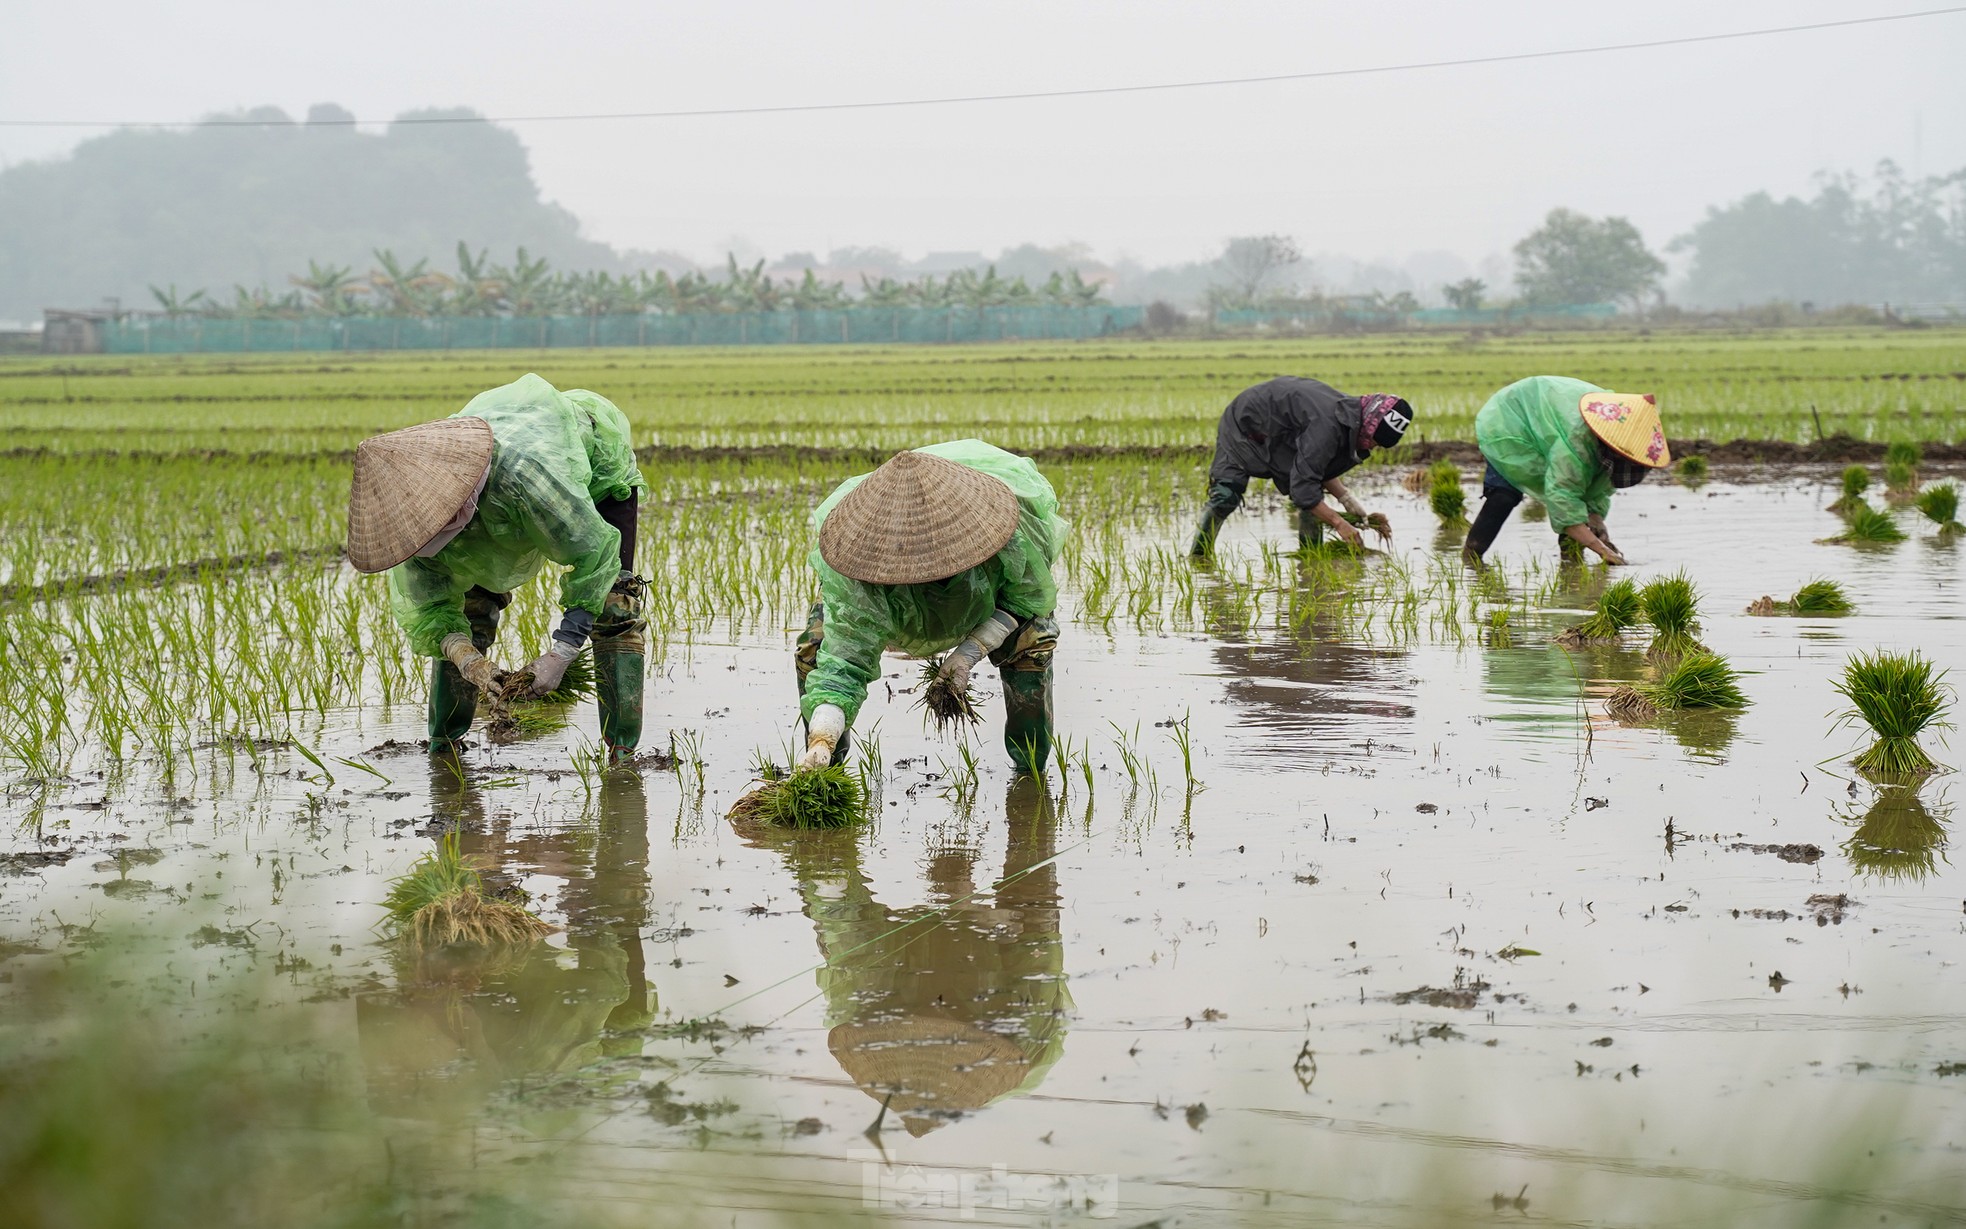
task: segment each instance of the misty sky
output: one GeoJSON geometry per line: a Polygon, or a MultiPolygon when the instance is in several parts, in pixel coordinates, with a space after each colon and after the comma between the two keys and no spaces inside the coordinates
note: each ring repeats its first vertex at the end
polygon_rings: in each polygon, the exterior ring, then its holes
{"type": "MultiPolygon", "coordinates": [[[[735,236],[768,253],[882,243],[909,254],[1074,240],[1155,263],[1212,256],[1226,235],[1292,233],[1308,249],[1377,259],[1443,248],[1476,262],[1509,246],[1554,205],[1630,216],[1657,248],[1717,203],[1757,189],[1801,193],[1819,168],[1866,169],[1883,156],[1930,174],[1966,165],[1966,13],[1694,46],[1349,79],[870,112],[518,125],[545,195],[577,213],[593,238],[713,259],[735,236]]],[[[369,120],[417,107],[466,105],[496,115],[795,104],[1131,84],[1403,63],[1721,32],[1942,7],[1933,0],[1658,0],[1618,6],[1537,0],[1245,3],[1086,2],[985,3],[720,0],[716,3],[267,3],[263,0],[96,1],[88,4],[8,4],[0,49],[0,119],[174,120],[268,102],[297,114],[330,100],[369,120]]],[[[90,130],[0,128],[0,161],[59,156],[90,130]]]]}

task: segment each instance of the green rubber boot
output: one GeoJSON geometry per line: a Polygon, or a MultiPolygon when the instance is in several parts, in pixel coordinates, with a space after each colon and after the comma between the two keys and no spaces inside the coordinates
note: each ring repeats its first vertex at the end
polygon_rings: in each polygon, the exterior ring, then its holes
{"type": "Polygon", "coordinates": [[[1208,557],[1213,555],[1218,535],[1229,514],[1213,504],[1205,507],[1197,526],[1190,550],[1191,557],[1208,557]]]}
{"type": "Polygon", "coordinates": [[[1007,668],[1001,674],[1006,710],[1004,745],[1014,765],[1019,771],[1036,776],[1045,773],[1053,738],[1052,670],[1048,661],[1041,670],[1007,668]]]}
{"type": "Polygon", "coordinates": [[[602,618],[596,622],[592,644],[596,674],[600,732],[610,765],[631,757],[639,745],[643,724],[646,620],[643,601],[648,582],[624,572],[607,597],[602,618]]]}
{"type": "Polygon", "coordinates": [[[445,659],[437,659],[432,662],[427,713],[427,731],[430,750],[435,753],[449,752],[465,736],[474,720],[479,693],[476,687],[466,682],[455,665],[445,659]]]}
{"type": "MultiPolygon", "coordinates": [[[[451,752],[468,731],[475,717],[479,693],[477,688],[465,680],[455,665],[440,657],[432,665],[427,714],[427,731],[430,751],[441,754],[451,752]]],[[[481,653],[488,652],[495,641],[501,611],[511,601],[510,594],[496,594],[475,586],[465,594],[463,605],[473,644],[481,653]]]]}
{"type": "Polygon", "coordinates": [[[1316,517],[1312,510],[1299,508],[1297,512],[1297,529],[1299,549],[1315,548],[1323,544],[1325,527],[1324,523],[1316,517]]]}

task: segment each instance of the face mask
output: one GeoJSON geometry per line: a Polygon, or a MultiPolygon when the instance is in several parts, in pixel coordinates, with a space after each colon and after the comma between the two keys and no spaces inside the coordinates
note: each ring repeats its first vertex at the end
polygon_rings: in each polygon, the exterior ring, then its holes
{"type": "Polygon", "coordinates": [[[485,475],[481,477],[475,489],[457,514],[433,536],[431,540],[416,552],[416,557],[425,558],[433,557],[440,552],[468,525],[475,515],[478,502],[489,476],[489,465],[485,475]]]}
{"type": "Polygon", "coordinates": [[[1614,488],[1625,489],[1635,486],[1642,482],[1650,472],[1650,468],[1631,460],[1607,446],[1600,445],[1600,450],[1609,470],[1611,482],[1614,488]]]}

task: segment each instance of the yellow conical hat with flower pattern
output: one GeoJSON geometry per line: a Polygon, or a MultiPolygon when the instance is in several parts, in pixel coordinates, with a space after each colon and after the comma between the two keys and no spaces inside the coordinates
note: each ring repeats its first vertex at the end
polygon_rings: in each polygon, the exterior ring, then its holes
{"type": "Polygon", "coordinates": [[[1597,437],[1614,450],[1636,463],[1652,468],[1664,468],[1672,462],[1655,397],[1651,394],[1593,391],[1580,398],[1579,408],[1586,423],[1597,437]]]}

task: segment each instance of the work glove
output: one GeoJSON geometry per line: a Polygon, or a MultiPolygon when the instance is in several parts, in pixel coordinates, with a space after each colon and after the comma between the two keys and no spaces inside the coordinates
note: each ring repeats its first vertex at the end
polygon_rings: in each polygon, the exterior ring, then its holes
{"type": "Polygon", "coordinates": [[[490,689],[495,682],[496,670],[492,662],[477,650],[468,634],[457,632],[446,636],[441,644],[442,653],[459,671],[467,683],[481,689],[490,689]]]}
{"type": "Polygon", "coordinates": [[[532,674],[531,695],[542,696],[558,690],[571,663],[580,651],[579,647],[555,638],[546,652],[533,661],[528,668],[532,674]]]}
{"type": "Polygon", "coordinates": [[[528,667],[534,677],[530,692],[535,696],[543,696],[559,689],[569,666],[585,643],[594,626],[595,618],[592,612],[579,608],[565,610],[560,626],[554,631],[548,650],[528,667]]]}
{"type": "Polygon", "coordinates": [[[1001,645],[1017,628],[1019,620],[1008,612],[997,610],[974,629],[944,657],[937,674],[937,682],[955,692],[960,692],[968,687],[971,672],[982,659],[1001,645]]]}
{"type": "Polygon", "coordinates": [[[845,731],[846,722],[843,710],[832,704],[819,704],[808,723],[808,747],[794,767],[798,771],[825,767],[831,764],[835,750],[845,731]]]}

